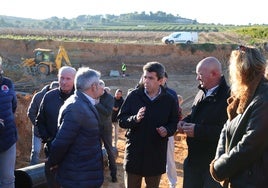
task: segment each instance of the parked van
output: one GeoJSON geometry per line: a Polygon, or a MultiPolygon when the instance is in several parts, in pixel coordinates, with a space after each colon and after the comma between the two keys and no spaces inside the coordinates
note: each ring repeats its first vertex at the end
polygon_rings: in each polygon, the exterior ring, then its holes
{"type": "Polygon", "coordinates": [[[162,40],[163,43],[168,44],[184,43],[186,44],[197,43],[198,41],[198,33],[196,32],[175,32],[173,33],[172,33],[168,36],[163,37],[162,40]]]}

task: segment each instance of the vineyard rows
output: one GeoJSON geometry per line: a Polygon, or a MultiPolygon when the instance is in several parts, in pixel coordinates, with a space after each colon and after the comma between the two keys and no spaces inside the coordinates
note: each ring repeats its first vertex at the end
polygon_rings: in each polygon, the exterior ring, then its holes
{"type": "Polygon", "coordinates": [[[185,25],[185,24],[177,25],[179,24],[154,24],[150,25],[145,25],[105,25],[95,25],[86,26],[89,28],[84,28],[80,30],[62,30],[40,29],[12,28],[8,28],[0,27],[0,38],[4,39],[27,40],[53,40],[74,41],[97,42],[108,42],[125,43],[129,42],[142,43],[159,43],[164,36],[176,31],[194,31],[199,33],[199,43],[211,42],[220,43],[230,43],[234,39],[237,41],[245,38],[249,38],[248,43],[253,44],[263,42],[267,42],[268,36],[268,26],[231,26],[200,24],[185,25]],[[207,40],[202,40],[201,36],[208,37],[207,40]],[[212,40],[213,37],[217,40],[212,40]],[[226,41],[226,36],[228,37],[226,41]]]}
{"type": "Polygon", "coordinates": [[[234,26],[228,26],[214,25],[210,25],[204,24],[206,25],[198,24],[188,25],[182,24],[178,25],[180,24],[150,24],[146,25],[135,25],[107,26],[103,25],[99,26],[89,26],[84,30],[93,30],[97,31],[104,30],[125,31],[171,31],[169,32],[178,31],[188,31],[207,32],[217,32],[226,31],[235,28],[234,26]]]}

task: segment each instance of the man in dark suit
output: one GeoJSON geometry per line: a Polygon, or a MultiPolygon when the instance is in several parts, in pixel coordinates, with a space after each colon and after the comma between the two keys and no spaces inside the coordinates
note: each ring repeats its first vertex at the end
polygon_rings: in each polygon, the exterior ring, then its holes
{"type": "Polygon", "coordinates": [[[209,164],[214,158],[219,137],[222,128],[227,119],[227,99],[230,95],[230,90],[222,73],[221,63],[214,57],[207,57],[199,62],[196,67],[197,80],[200,82],[199,87],[199,91],[196,96],[192,106],[191,113],[178,123],[178,132],[187,134],[188,155],[184,162],[184,168],[183,188],[219,188],[221,187],[219,183],[213,180],[209,172],[209,164]]]}
{"type": "Polygon", "coordinates": [[[101,88],[103,94],[96,100],[96,102],[95,106],[99,114],[100,120],[99,126],[100,128],[101,138],[107,153],[110,172],[112,182],[117,182],[117,169],[115,155],[115,151],[112,145],[112,120],[111,115],[112,117],[112,111],[114,103],[114,100],[112,95],[107,92],[104,88],[105,88],[105,84],[103,80],[100,80],[100,90],[101,88]]]}
{"type": "Polygon", "coordinates": [[[104,180],[103,167],[103,163],[99,125],[99,116],[95,106],[95,101],[103,92],[99,83],[100,73],[87,67],[81,67],[77,72],[75,79],[75,93],[66,100],[59,113],[58,126],[58,131],[54,140],[52,141],[47,164],[51,171],[56,171],[57,180],[61,187],[75,187],[79,188],[100,187],[102,186],[104,180]]]}

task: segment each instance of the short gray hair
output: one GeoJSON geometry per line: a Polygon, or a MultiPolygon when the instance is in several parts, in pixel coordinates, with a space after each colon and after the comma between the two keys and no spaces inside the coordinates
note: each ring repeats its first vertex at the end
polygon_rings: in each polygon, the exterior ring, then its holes
{"type": "Polygon", "coordinates": [[[92,86],[92,84],[97,83],[99,83],[99,80],[101,76],[101,73],[99,71],[92,69],[91,69],[88,67],[80,67],[77,72],[75,77],[74,84],[75,89],[82,92],[86,90],[92,86]]]}
{"type": "Polygon", "coordinates": [[[60,68],[58,72],[58,76],[62,75],[64,72],[69,72],[73,74],[74,77],[76,73],[76,69],[70,66],[64,66],[60,68]]]}

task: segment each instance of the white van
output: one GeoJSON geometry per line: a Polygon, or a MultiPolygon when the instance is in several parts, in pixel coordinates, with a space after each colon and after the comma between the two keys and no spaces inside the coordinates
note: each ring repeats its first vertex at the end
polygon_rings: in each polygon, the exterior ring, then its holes
{"type": "Polygon", "coordinates": [[[175,32],[173,33],[172,33],[168,36],[163,37],[162,40],[163,43],[168,44],[184,43],[186,44],[197,43],[198,41],[198,33],[196,32],[175,32]]]}

